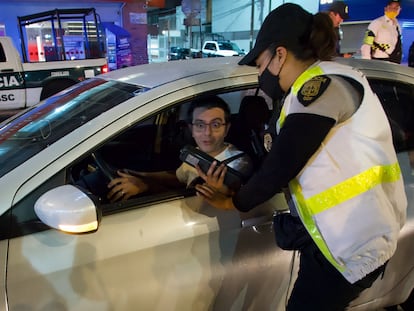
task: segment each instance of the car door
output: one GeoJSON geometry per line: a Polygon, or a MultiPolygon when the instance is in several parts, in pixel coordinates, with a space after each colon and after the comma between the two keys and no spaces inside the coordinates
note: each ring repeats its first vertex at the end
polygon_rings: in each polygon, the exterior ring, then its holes
{"type": "MultiPolygon", "coordinates": [[[[276,247],[269,217],[275,208],[287,208],[284,199],[279,196],[272,205],[266,204],[253,214],[240,214],[236,211],[223,211],[215,209],[205,203],[190,190],[183,188],[142,195],[128,201],[114,204],[102,201],[101,209],[103,216],[99,229],[94,234],[70,235],[48,228],[39,221],[33,210],[33,204],[41,194],[59,185],[76,182],[85,172],[81,169],[90,167],[89,154],[79,153],[76,160],[49,178],[11,209],[11,220],[14,236],[9,241],[7,272],[7,291],[10,310],[190,310],[228,310],[232,309],[271,310],[283,309],[290,278],[292,253],[284,251],[276,247]]],[[[131,164],[131,153],[139,161],[135,169],[168,170],[177,165],[177,161],[170,161],[179,151],[176,147],[177,140],[182,138],[181,131],[173,132],[174,128],[182,129],[182,111],[176,107],[164,110],[128,127],[131,132],[123,132],[107,141],[95,151],[102,152],[109,164],[118,167],[131,164]],[[127,157],[128,161],[120,160],[123,154],[127,157]]],[[[242,95],[227,97],[238,99],[242,95]]]]}
{"type": "Polygon", "coordinates": [[[393,141],[396,151],[404,181],[408,204],[406,225],[402,228],[399,239],[396,252],[390,260],[387,265],[384,275],[375,282],[372,287],[364,291],[356,300],[352,302],[350,310],[372,310],[380,308],[384,306],[390,306],[399,304],[406,299],[412,290],[414,277],[414,264],[412,260],[413,246],[413,225],[412,220],[414,216],[414,207],[413,203],[414,193],[414,149],[414,88],[411,83],[407,83],[403,77],[399,76],[393,79],[388,79],[374,76],[368,78],[372,88],[378,96],[387,115],[393,135],[393,141]]]}

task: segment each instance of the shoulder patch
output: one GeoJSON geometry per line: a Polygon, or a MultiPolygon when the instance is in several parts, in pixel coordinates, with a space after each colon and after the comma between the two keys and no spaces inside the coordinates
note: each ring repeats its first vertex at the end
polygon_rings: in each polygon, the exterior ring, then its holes
{"type": "Polygon", "coordinates": [[[305,106],[309,106],[313,102],[322,95],[329,85],[331,81],[331,78],[325,75],[319,75],[321,76],[316,76],[311,79],[304,84],[299,91],[297,96],[300,103],[305,106]]]}

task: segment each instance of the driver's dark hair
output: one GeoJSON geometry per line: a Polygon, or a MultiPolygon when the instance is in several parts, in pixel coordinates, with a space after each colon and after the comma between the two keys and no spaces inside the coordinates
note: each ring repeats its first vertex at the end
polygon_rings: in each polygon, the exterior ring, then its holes
{"type": "Polygon", "coordinates": [[[224,111],[225,119],[225,123],[229,123],[231,114],[230,109],[227,103],[221,98],[215,95],[207,95],[209,96],[204,96],[196,99],[192,101],[189,107],[187,114],[187,121],[188,123],[192,123],[193,119],[193,113],[196,108],[203,108],[207,109],[218,108],[222,109],[224,111]]]}

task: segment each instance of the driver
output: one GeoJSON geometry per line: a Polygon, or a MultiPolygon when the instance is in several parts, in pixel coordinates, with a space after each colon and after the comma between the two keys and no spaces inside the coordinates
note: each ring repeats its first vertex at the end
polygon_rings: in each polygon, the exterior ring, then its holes
{"type": "MultiPolygon", "coordinates": [[[[220,161],[233,157],[235,159],[226,164],[247,176],[251,174],[253,166],[251,160],[248,155],[238,149],[233,145],[225,142],[225,138],[230,128],[230,110],[227,104],[218,96],[206,96],[192,102],[187,113],[187,117],[192,135],[199,149],[204,152],[220,161]]],[[[126,200],[138,194],[152,190],[168,187],[168,189],[180,188],[185,184],[190,188],[199,177],[195,168],[186,163],[182,163],[180,167],[175,171],[149,172],[139,172],[128,170],[120,170],[116,173],[120,176],[112,180],[108,185],[109,191],[106,197],[112,202],[126,200]]]]}

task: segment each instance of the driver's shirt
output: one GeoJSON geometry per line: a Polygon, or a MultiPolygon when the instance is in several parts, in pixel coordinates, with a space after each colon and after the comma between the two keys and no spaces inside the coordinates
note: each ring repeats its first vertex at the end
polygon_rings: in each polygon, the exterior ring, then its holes
{"type": "MultiPolygon", "coordinates": [[[[189,186],[195,178],[199,177],[196,169],[190,165],[186,163],[182,163],[180,167],[176,171],[176,175],[179,181],[189,186]]],[[[237,158],[226,165],[232,168],[243,173],[251,171],[252,164],[250,158],[246,155],[240,156],[242,157],[237,158]]],[[[223,161],[227,159],[242,153],[244,152],[240,150],[235,147],[235,146],[231,144],[227,144],[227,147],[219,154],[214,158],[219,161],[223,161]]]]}

